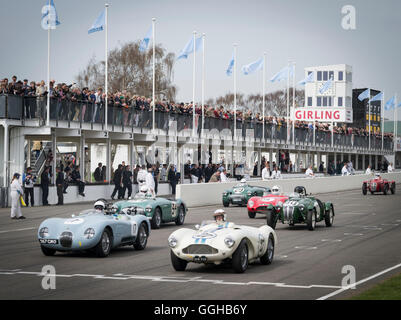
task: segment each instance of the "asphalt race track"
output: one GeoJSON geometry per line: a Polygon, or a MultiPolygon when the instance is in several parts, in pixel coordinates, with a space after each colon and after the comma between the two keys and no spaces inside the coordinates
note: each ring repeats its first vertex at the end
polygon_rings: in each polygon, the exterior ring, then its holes
{"type": "MultiPolygon", "coordinates": [[[[41,252],[36,236],[37,229],[41,221],[50,216],[65,217],[75,212],[89,208],[92,204],[26,208],[22,209],[27,220],[13,220],[9,218],[10,209],[0,209],[0,299],[212,299],[343,299],[401,271],[401,192],[394,195],[362,195],[360,190],[318,196],[322,201],[333,201],[336,214],[333,227],[327,229],[322,221],[314,231],[308,231],[305,226],[278,225],[277,232],[279,242],[276,248],[274,262],[269,266],[253,263],[244,274],[234,274],[229,264],[220,267],[189,264],[186,272],[175,272],[171,265],[167,237],[178,227],[174,224],[163,225],[161,229],[152,231],[147,248],[143,251],[136,251],[131,247],[124,247],[113,251],[109,257],[103,259],[81,254],[68,254],[58,253],[53,257],[45,257],[41,252]],[[355,290],[341,290],[341,282],[344,276],[341,272],[344,265],[353,265],[356,270],[356,280],[360,282],[355,290]],[[41,285],[42,279],[41,272],[43,265],[54,265],[57,274],[55,290],[44,290],[41,285]]],[[[260,215],[255,219],[249,219],[245,208],[231,207],[226,210],[229,220],[239,224],[258,226],[265,224],[265,217],[260,215]]],[[[205,219],[210,219],[216,207],[190,208],[184,226],[191,227],[205,219]]]]}

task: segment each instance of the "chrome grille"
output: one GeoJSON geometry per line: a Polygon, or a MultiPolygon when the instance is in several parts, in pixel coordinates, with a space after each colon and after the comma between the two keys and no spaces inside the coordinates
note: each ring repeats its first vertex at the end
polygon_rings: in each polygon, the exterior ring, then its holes
{"type": "Polygon", "coordinates": [[[185,254],[214,254],[218,253],[218,250],[208,245],[194,244],[183,249],[182,252],[185,254]]]}
{"type": "Polygon", "coordinates": [[[284,208],[283,206],[284,220],[287,221],[293,221],[293,219],[294,207],[292,206],[285,206],[284,208]]]}
{"type": "Polygon", "coordinates": [[[372,183],[371,186],[371,191],[376,191],[377,187],[377,184],[376,183],[372,183]]]}
{"type": "Polygon", "coordinates": [[[66,231],[62,233],[60,237],[60,244],[64,247],[70,248],[72,245],[73,234],[71,232],[67,231],[66,231]]]}

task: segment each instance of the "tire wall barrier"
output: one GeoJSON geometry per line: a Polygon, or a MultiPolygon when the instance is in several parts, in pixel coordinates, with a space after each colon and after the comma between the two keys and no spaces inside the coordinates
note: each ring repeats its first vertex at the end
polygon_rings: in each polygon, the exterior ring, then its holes
{"type": "MultiPolygon", "coordinates": [[[[304,186],[308,193],[317,194],[322,193],[339,192],[348,190],[361,189],[363,181],[371,179],[373,177],[363,174],[351,176],[340,176],[292,179],[272,180],[266,181],[258,180],[248,181],[250,185],[265,187],[272,187],[276,185],[281,187],[282,192],[287,193],[293,192],[295,186],[304,186]]],[[[215,205],[222,206],[222,194],[224,190],[229,189],[238,184],[238,181],[225,183],[206,183],[177,185],[177,192],[176,197],[182,199],[188,207],[195,207],[211,205],[215,205]]],[[[401,183],[401,172],[395,172],[382,174],[382,177],[388,180],[394,180],[398,183],[401,183]]]]}

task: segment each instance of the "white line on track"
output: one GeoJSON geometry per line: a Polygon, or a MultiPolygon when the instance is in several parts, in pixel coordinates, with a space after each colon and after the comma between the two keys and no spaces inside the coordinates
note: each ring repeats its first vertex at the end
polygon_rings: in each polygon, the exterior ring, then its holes
{"type": "Polygon", "coordinates": [[[361,233],[344,233],[345,236],[363,236],[363,234],[361,233]]]}
{"type": "Polygon", "coordinates": [[[36,229],[36,227],[33,227],[29,228],[25,228],[10,230],[6,230],[0,231],[0,234],[5,233],[13,232],[24,231],[29,230],[36,229]]]}
{"type": "Polygon", "coordinates": [[[342,242],[342,240],[340,239],[323,239],[320,241],[325,242],[342,242]]]}
{"type": "MultiPolygon", "coordinates": [[[[254,285],[272,286],[282,288],[307,289],[317,288],[334,289],[342,288],[340,286],[324,285],[302,285],[268,282],[257,282],[253,281],[247,282],[237,282],[215,279],[203,279],[200,277],[184,277],[162,276],[131,275],[127,275],[118,273],[110,276],[89,274],[70,274],[72,275],[59,274],[53,275],[56,277],[68,278],[77,277],[89,277],[94,279],[105,280],[148,280],[158,282],[191,283],[189,282],[207,283],[221,285],[247,286],[254,285]]],[[[47,276],[51,276],[51,275],[38,272],[25,271],[1,270],[0,275],[22,275],[47,276]]]]}
{"type": "Polygon", "coordinates": [[[401,263],[394,266],[384,270],[371,276],[361,280],[352,285],[346,286],[327,295],[321,297],[316,300],[325,300],[341,293],[345,291],[350,289],[351,287],[356,286],[380,276],[384,274],[393,270],[401,267],[401,263]]]}
{"type": "Polygon", "coordinates": [[[296,246],[293,248],[297,249],[306,250],[315,250],[318,248],[315,246],[296,246]]]}

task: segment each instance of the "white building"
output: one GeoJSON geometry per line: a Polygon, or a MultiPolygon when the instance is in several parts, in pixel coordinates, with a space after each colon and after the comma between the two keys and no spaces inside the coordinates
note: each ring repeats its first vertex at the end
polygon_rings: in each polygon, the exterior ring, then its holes
{"type": "Polygon", "coordinates": [[[352,67],[345,64],[341,64],[337,65],[319,66],[305,68],[305,78],[313,72],[313,80],[305,84],[305,107],[324,107],[347,108],[347,122],[352,122],[352,91],[353,87],[352,80],[352,67]],[[333,79],[333,85],[325,93],[321,94],[320,89],[329,79],[333,79]]]}

